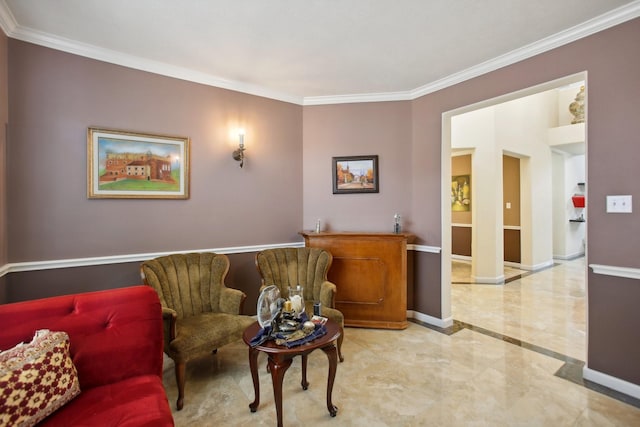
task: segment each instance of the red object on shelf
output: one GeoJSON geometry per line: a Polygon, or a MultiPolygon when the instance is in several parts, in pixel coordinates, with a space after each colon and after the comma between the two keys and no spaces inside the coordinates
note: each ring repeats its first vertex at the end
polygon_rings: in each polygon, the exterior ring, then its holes
{"type": "Polygon", "coordinates": [[[579,208],[584,208],[585,206],[585,196],[583,195],[575,195],[571,197],[573,198],[572,199],[574,207],[579,208]]]}

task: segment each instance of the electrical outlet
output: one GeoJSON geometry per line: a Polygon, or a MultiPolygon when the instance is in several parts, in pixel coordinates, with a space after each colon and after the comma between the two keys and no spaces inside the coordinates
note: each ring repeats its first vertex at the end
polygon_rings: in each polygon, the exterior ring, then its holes
{"type": "Polygon", "coordinates": [[[632,213],[632,195],[607,195],[606,198],[606,213],[632,213]]]}

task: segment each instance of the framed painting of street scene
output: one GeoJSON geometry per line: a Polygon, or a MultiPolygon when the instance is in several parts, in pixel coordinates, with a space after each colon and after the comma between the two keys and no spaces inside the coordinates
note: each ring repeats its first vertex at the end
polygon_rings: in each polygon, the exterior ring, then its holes
{"type": "Polygon", "coordinates": [[[332,157],[333,194],[356,193],[379,193],[378,158],[377,154],[367,156],[358,156],[336,157],[332,157]]]}
{"type": "Polygon", "coordinates": [[[87,138],[88,178],[87,186],[88,198],[131,198],[154,199],[189,199],[189,170],[190,142],[189,138],[131,132],[90,127],[87,138]]]}

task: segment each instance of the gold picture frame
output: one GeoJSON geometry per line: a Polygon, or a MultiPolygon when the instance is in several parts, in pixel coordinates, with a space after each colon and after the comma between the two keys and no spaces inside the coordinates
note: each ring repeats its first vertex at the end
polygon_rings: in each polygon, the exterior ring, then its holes
{"type": "Polygon", "coordinates": [[[87,148],[88,168],[87,191],[88,198],[167,199],[189,199],[190,157],[190,138],[90,127],[87,134],[87,148]]]}

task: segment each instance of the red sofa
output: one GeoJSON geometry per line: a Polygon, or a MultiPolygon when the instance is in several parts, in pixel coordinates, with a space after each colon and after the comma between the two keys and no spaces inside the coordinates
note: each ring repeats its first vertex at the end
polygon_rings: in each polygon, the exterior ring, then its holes
{"type": "Polygon", "coordinates": [[[48,298],[24,302],[0,305],[0,349],[6,350],[21,342],[31,342],[36,330],[43,329],[66,332],[69,337],[71,357],[78,373],[81,392],[75,398],[42,421],[42,426],[174,426],[173,420],[162,381],[163,347],[163,330],[160,301],[154,290],[144,285],[118,289],[48,298]]]}

